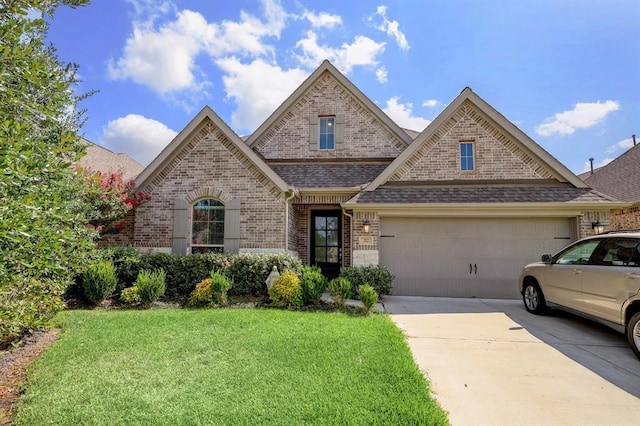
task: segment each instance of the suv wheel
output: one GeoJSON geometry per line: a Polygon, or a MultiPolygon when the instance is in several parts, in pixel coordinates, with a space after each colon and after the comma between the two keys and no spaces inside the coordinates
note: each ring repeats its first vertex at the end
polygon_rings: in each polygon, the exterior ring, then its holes
{"type": "Polygon", "coordinates": [[[627,327],[627,338],[630,345],[633,351],[638,358],[640,358],[640,312],[636,312],[631,318],[627,327]]]}
{"type": "Polygon", "coordinates": [[[542,314],[546,311],[546,304],[544,296],[539,286],[535,281],[531,280],[527,280],[524,284],[523,295],[523,300],[526,310],[529,312],[537,315],[542,314]]]}

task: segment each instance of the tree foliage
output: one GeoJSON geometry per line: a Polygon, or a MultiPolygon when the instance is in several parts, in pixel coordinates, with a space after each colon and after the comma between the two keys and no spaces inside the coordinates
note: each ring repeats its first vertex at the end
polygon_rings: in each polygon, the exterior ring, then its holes
{"type": "MultiPolygon", "coordinates": [[[[82,180],[69,166],[83,153],[77,135],[83,119],[83,112],[76,109],[77,102],[83,97],[75,94],[77,65],[60,63],[54,47],[44,42],[48,27],[45,17],[52,17],[55,9],[62,5],[75,7],[87,4],[89,0],[4,0],[0,10],[0,277],[0,323],[16,316],[8,307],[16,304],[14,298],[23,296],[23,302],[30,306],[44,305],[61,306],[50,301],[57,299],[92,254],[95,232],[87,228],[89,213],[78,196],[82,188],[82,180]],[[31,287],[38,287],[37,291],[30,291],[31,287]],[[40,16],[34,18],[34,10],[40,16]]],[[[11,328],[11,335],[0,334],[0,344],[16,338],[20,333],[41,326],[57,309],[47,310],[42,313],[21,305],[25,312],[35,312],[33,320],[17,319],[18,326],[11,328]]]]}

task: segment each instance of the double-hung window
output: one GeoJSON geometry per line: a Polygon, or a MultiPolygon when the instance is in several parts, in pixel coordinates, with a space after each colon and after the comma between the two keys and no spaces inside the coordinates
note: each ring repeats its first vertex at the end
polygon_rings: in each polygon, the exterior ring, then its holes
{"type": "Polygon", "coordinates": [[[471,142],[461,142],[460,145],[460,167],[462,171],[474,171],[474,144],[471,142]]]}
{"type": "Polygon", "coordinates": [[[200,200],[193,205],[192,216],[192,225],[191,248],[192,253],[198,253],[215,252],[222,253],[224,248],[224,230],[225,208],[224,204],[217,200],[209,198],[200,200]]]}
{"type": "Polygon", "coordinates": [[[333,150],[335,147],[335,117],[320,117],[319,142],[319,150],[333,150]]]}

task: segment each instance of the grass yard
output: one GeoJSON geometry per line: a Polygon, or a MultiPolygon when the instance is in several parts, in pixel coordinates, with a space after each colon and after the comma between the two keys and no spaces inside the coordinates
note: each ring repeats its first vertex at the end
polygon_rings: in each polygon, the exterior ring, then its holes
{"type": "Polygon", "coordinates": [[[351,424],[364,425],[387,424],[447,424],[446,416],[429,395],[427,383],[414,362],[401,333],[386,315],[363,317],[324,312],[296,312],[264,309],[208,310],[165,309],[160,310],[100,311],[66,311],[56,318],[63,331],[60,338],[34,365],[30,372],[26,393],[19,404],[16,424],[96,425],[137,424],[153,425],[204,424],[279,424],[351,424]]]}

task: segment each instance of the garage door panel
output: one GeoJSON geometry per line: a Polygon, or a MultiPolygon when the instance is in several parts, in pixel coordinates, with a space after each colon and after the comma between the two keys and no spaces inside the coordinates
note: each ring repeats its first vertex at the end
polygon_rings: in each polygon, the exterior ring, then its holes
{"type": "Polygon", "coordinates": [[[555,253],[571,241],[571,219],[564,218],[486,219],[436,219],[414,218],[381,218],[380,263],[390,269],[395,274],[394,294],[432,296],[467,297],[518,298],[517,278],[524,264],[539,260],[541,253],[555,253]]]}

